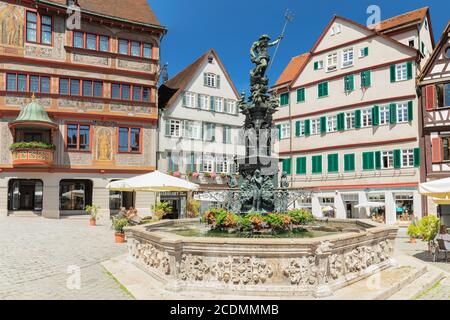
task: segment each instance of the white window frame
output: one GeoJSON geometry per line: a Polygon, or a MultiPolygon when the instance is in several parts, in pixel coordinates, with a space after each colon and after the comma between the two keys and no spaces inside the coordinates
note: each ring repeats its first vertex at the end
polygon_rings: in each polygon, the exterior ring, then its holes
{"type": "Polygon", "coordinates": [[[345,115],[345,128],[346,130],[350,130],[355,129],[355,112],[351,111],[353,112],[346,112],[345,115]]]}
{"type": "Polygon", "coordinates": [[[337,52],[334,52],[329,54],[328,53],[326,61],[327,67],[327,71],[330,71],[337,70],[338,60],[338,56],[337,52]]]}
{"type": "Polygon", "coordinates": [[[184,137],[190,139],[201,140],[202,138],[202,123],[198,121],[185,120],[183,125],[184,125],[183,129],[184,135],[184,137]]]}
{"type": "Polygon", "coordinates": [[[332,115],[334,116],[327,116],[327,132],[336,132],[337,130],[337,115],[332,115]]]}
{"type": "Polygon", "coordinates": [[[320,134],[320,118],[314,118],[316,119],[311,119],[311,135],[320,134]]]}
{"type": "Polygon", "coordinates": [[[401,150],[402,156],[402,168],[409,168],[414,167],[414,150],[412,149],[401,150]]]}
{"type": "Polygon", "coordinates": [[[401,103],[397,103],[396,105],[397,119],[397,123],[404,123],[408,122],[408,103],[403,102],[401,103]]]}
{"type": "Polygon", "coordinates": [[[207,172],[211,173],[214,172],[215,166],[215,158],[211,155],[203,155],[202,164],[202,172],[207,172]]]}
{"type": "Polygon", "coordinates": [[[231,114],[236,114],[236,102],[235,100],[227,99],[225,103],[226,103],[225,108],[225,112],[231,114]]]}
{"type": "Polygon", "coordinates": [[[382,162],[381,160],[382,169],[392,169],[394,166],[394,152],[392,151],[382,151],[382,162]]]}
{"type": "Polygon", "coordinates": [[[209,110],[209,100],[210,102],[209,96],[205,95],[200,95],[200,104],[199,108],[202,110],[209,110]]]}
{"type": "Polygon", "coordinates": [[[220,97],[216,97],[215,100],[215,111],[218,112],[223,112],[224,106],[224,99],[220,97]]]}
{"type": "Polygon", "coordinates": [[[303,121],[298,122],[300,123],[300,127],[299,130],[300,128],[299,136],[304,136],[305,132],[305,122],[303,121]]]}
{"type": "Polygon", "coordinates": [[[217,84],[216,78],[217,78],[216,74],[212,73],[204,73],[205,81],[204,85],[208,87],[215,88],[216,88],[217,84]]]}
{"type": "Polygon", "coordinates": [[[371,108],[361,109],[361,127],[364,128],[372,126],[373,121],[372,116],[372,110],[371,108]]]}
{"type": "Polygon", "coordinates": [[[280,126],[280,139],[286,139],[290,138],[291,131],[290,130],[290,123],[288,122],[286,123],[281,123],[280,126]]]}
{"type": "Polygon", "coordinates": [[[353,66],[354,62],[354,51],[352,46],[351,48],[347,48],[342,51],[342,68],[345,68],[353,66]]]}
{"type": "Polygon", "coordinates": [[[169,121],[169,125],[170,129],[169,134],[170,137],[181,137],[182,126],[182,122],[183,121],[179,120],[178,120],[171,119],[166,121],[169,121]]]}
{"type": "Polygon", "coordinates": [[[231,173],[232,162],[228,157],[224,156],[218,156],[220,157],[216,157],[216,168],[217,173],[231,173]]]}
{"type": "Polygon", "coordinates": [[[390,123],[390,109],[389,105],[384,105],[386,106],[380,106],[379,113],[380,114],[379,117],[380,121],[379,125],[385,125],[390,123]]]}
{"type": "Polygon", "coordinates": [[[363,58],[367,56],[364,54],[364,52],[367,47],[362,47],[364,48],[360,48],[359,53],[359,58],[363,58]]]}
{"type": "Polygon", "coordinates": [[[396,82],[397,81],[403,81],[407,80],[407,63],[405,62],[406,63],[396,64],[395,69],[396,82]]]}
{"type": "Polygon", "coordinates": [[[196,94],[191,92],[185,92],[185,107],[190,108],[196,108],[196,94]]]}
{"type": "Polygon", "coordinates": [[[322,60],[318,60],[317,63],[317,70],[319,70],[323,69],[324,65],[324,61],[322,60]]]}

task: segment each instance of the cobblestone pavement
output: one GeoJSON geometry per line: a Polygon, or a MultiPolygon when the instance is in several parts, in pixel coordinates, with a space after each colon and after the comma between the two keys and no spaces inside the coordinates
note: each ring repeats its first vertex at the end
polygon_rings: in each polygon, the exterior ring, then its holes
{"type": "MultiPolygon", "coordinates": [[[[427,262],[449,273],[450,273],[450,261],[445,263],[445,259],[439,259],[438,262],[432,262],[432,258],[428,251],[428,247],[426,242],[419,240],[414,244],[409,242],[409,238],[406,233],[406,228],[400,228],[398,234],[396,241],[396,249],[400,250],[405,253],[423,261],[427,262]]],[[[446,277],[438,284],[420,294],[416,299],[423,300],[450,300],[450,278],[446,277]]]]}
{"type": "Polygon", "coordinates": [[[90,227],[87,220],[64,219],[54,220],[39,218],[11,217],[1,217],[0,222],[0,272],[0,299],[129,299],[133,298],[100,266],[101,262],[126,252],[126,246],[114,243],[113,231],[107,226],[90,227]],[[81,278],[79,289],[77,289],[77,269],[81,278]]]}

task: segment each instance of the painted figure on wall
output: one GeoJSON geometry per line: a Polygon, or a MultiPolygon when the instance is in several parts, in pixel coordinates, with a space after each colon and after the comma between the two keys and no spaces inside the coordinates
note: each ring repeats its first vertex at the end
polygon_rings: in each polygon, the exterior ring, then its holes
{"type": "Polygon", "coordinates": [[[100,161],[111,161],[112,159],[112,154],[111,145],[112,147],[111,138],[111,132],[110,130],[106,128],[102,128],[97,131],[98,140],[97,147],[97,159],[100,161]]]}
{"type": "Polygon", "coordinates": [[[24,36],[23,32],[24,28],[24,14],[23,10],[19,7],[7,4],[2,4],[0,7],[0,41],[3,45],[19,47],[23,47],[24,43],[23,42],[24,36]]]}

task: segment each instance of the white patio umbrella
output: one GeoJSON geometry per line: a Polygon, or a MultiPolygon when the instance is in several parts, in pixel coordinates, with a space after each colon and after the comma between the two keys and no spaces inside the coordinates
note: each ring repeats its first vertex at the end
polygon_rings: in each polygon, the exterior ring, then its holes
{"type": "Polygon", "coordinates": [[[422,182],[419,186],[419,192],[423,195],[431,197],[438,198],[445,200],[446,199],[450,199],[450,178],[446,178],[442,179],[423,183],[422,182]]]}
{"type": "Polygon", "coordinates": [[[354,208],[377,208],[384,207],[385,205],[385,203],[379,202],[364,202],[354,206],[356,207],[354,208]]]}
{"type": "Polygon", "coordinates": [[[111,182],[108,184],[106,188],[113,191],[124,191],[133,192],[137,191],[152,192],[168,192],[172,191],[177,192],[191,191],[199,189],[199,185],[157,171],[155,171],[150,173],[122,180],[111,182]]]}

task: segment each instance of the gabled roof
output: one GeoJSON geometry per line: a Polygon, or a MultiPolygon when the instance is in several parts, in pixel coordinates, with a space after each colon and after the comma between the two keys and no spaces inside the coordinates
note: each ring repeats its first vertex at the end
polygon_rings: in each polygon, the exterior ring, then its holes
{"type": "Polygon", "coordinates": [[[419,81],[422,81],[423,79],[429,71],[429,70],[433,65],[443,46],[447,44],[448,35],[450,32],[450,20],[449,20],[442,34],[438,43],[435,47],[430,57],[423,68],[423,69],[420,76],[419,77],[419,81]]]}
{"type": "Polygon", "coordinates": [[[227,80],[230,84],[237,98],[240,96],[236,88],[227,71],[221,61],[218,55],[214,49],[209,49],[209,50],[188,66],[177,74],[172,78],[162,85],[159,89],[159,107],[164,108],[164,107],[172,105],[193,79],[202,65],[203,65],[212,54],[224,73],[227,80]]]}
{"type": "Polygon", "coordinates": [[[300,69],[305,65],[308,60],[310,53],[308,52],[292,58],[276,82],[273,87],[277,87],[285,85],[289,85],[294,79],[299,69],[300,69]]]}
{"type": "MultiPolygon", "coordinates": [[[[156,26],[160,26],[160,23],[155,14],[146,0],[78,0],[78,4],[83,12],[100,14],[114,18],[142,23],[156,26]]],[[[67,0],[38,0],[38,2],[45,3],[54,3],[60,5],[67,5],[67,0]]]]}
{"type": "Polygon", "coordinates": [[[388,30],[388,29],[392,29],[409,25],[423,22],[428,13],[429,7],[424,7],[419,9],[417,9],[397,16],[381,21],[380,23],[369,26],[370,29],[376,29],[379,31],[384,32],[388,30]]]}

